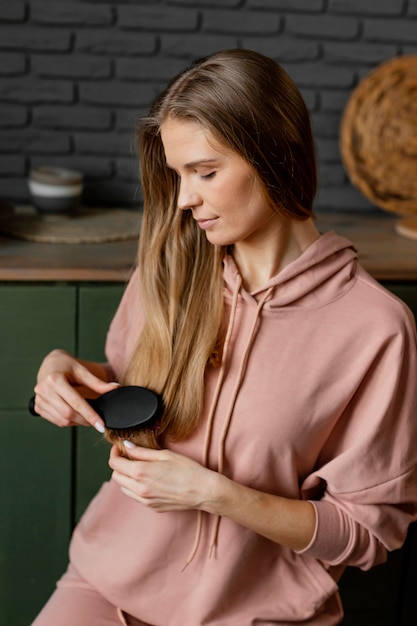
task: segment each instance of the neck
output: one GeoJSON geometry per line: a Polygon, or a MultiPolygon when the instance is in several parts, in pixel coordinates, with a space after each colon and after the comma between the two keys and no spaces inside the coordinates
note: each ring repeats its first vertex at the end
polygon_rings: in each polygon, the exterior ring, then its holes
{"type": "Polygon", "coordinates": [[[236,243],[233,248],[232,253],[242,277],[244,287],[249,291],[254,291],[267,283],[269,279],[276,275],[290,263],[295,260],[318,238],[320,234],[311,218],[305,221],[284,220],[280,218],[275,227],[269,230],[267,236],[256,242],[245,241],[236,243]]]}

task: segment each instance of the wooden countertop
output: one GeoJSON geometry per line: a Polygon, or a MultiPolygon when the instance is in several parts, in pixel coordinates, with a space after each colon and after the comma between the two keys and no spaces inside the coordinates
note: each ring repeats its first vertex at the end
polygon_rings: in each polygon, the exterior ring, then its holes
{"type": "MultiPolygon", "coordinates": [[[[0,281],[86,281],[125,282],[130,275],[135,260],[137,245],[136,240],[105,243],[81,244],[66,244],[34,243],[0,235],[0,281]]],[[[417,241],[410,240],[396,234],[394,228],[396,218],[379,211],[368,214],[354,212],[320,213],[317,217],[317,225],[322,232],[333,230],[349,238],[357,247],[362,265],[378,280],[396,280],[413,281],[417,280],[417,241]]]]}
{"type": "Polygon", "coordinates": [[[137,240],[131,240],[116,242],[85,244],[68,244],[36,243],[0,236],[0,281],[84,281],[125,282],[130,275],[135,259],[137,247],[137,240]]]}
{"type": "Polygon", "coordinates": [[[380,211],[376,211],[368,214],[354,212],[320,213],[317,217],[317,225],[322,232],[330,230],[334,230],[352,241],[358,251],[359,259],[363,267],[377,280],[413,281],[417,280],[417,241],[398,235],[395,230],[395,224],[399,218],[380,211]]]}

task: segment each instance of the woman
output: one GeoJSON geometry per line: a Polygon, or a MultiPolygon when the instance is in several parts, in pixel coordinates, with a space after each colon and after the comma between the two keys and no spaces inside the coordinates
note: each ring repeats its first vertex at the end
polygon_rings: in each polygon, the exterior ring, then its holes
{"type": "Polygon", "coordinates": [[[165,626],[230,626],[307,624],[325,626],[338,624],[343,616],[336,584],[347,564],[369,569],[403,543],[409,523],[417,518],[417,459],[415,386],[416,347],[414,321],[405,306],[370,278],[358,264],[352,243],[332,232],[321,235],[313,224],[312,207],[316,189],[316,165],[308,112],[297,88],[278,64],[253,51],[222,51],[192,66],[169,85],[138,129],[144,208],[138,263],[108,333],[105,365],[81,361],[58,349],[46,357],[38,374],[35,409],[45,418],[59,425],[92,425],[103,432],[103,423],[82,396],[107,392],[115,383],[144,385],[163,395],[165,409],[157,430],[146,432],[138,443],[124,442],[125,455],[114,445],[110,453],[112,480],[101,488],[73,534],[69,568],[35,626],[114,624],[165,626]]]}

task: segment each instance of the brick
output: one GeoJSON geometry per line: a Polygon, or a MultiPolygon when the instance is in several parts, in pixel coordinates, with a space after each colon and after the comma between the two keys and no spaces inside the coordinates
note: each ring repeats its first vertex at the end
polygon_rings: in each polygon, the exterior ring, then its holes
{"type": "Polygon", "coordinates": [[[338,138],[331,138],[315,137],[316,148],[320,162],[327,163],[337,162],[340,161],[340,153],[339,142],[338,138]]]}
{"type": "Polygon", "coordinates": [[[24,55],[20,54],[10,53],[0,53],[0,75],[8,75],[13,76],[25,73],[26,69],[26,63],[24,55]]]}
{"type": "Polygon", "coordinates": [[[11,155],[5,156],[0,156],[0,176],[10,176],[8,175],[17,176],[19,175],[22,176],[25,174],[25,159],[23,156],[11,155]]]}
{"type": "Polygon", "coordinates": [[[348,46],[344,43],[334,43],[327,42],[323,44],[324,57],[326,61],[332,63],[352,63],[364,65],[367,64],[376,64],[387,58],[390,58],[398,54],[398,47],[393,45],[373,44],[358,42],[351,42],[348,46]]]}
{"type": "Polygon", "coordinates": [[[115,118],[115,128],[120,131],[126,132],[135,133],[136,126],[139,120],[149,114],[149,106],[139,106],[133,110],[128,109],[124,109],[114,112],[115,118]]]}
{"type": "Polygon", "coordinates": [[[348,88],[353,85],[355,76],[354,69],[341,67],[329,66],[319,62],[317,63],[307,63],[291,65],[287,63],[284,67],[288,72],[298,86],[314,88],[326,87],[337,88],[348,88]]]}
{"type": "Polygon", "coordinates": [[[417,41],[416,44],[413,46],[403,46],[402,45],[401,50],[404,55],[413,54],[413,55],[417,54],[417,41]]]}
{"type": "Polygon", "coordinates": [[[334,137],[339,137],[340,119],[340,113],[335,113],[328,112],[324,113],[313,113],[312,119],[313,133],[315,137],[325,137],[329,138],[334,137]]]}
{"type": "MultiPolygon", "coordinates": [[[[112,164],[112,160],[107,157],[101,157],[100,155],[88,156],[77,155],[68,155],[59,157],[55,156],[48,158],[48,164],[53,166],[73,169],[82,172],[86,178],[93,179],[102,179],[113,177],[115,169],[112,164]]],[[[45,160],[44,157],[32,157],[30,160],[31,167],[43,165],[45,160]]]]}
{"type": "Polygon", "coordinates": [[[75,54],[73,55],[41,55],[32,57],[32,67],[34,71],[38,76],[51,77],[65,77],[79,79],[88,78],[92,80],[107,78],[111,77],[111,61],[105,58],[75,54]]]}
{"type": "Polygon", "coordinates": [[[26,108],[21,106],[13,105],[0,104],[0,127],[9,128],[17,128],[25,125],[28,118],[28,114],[26,108]]]}
{"type": "Polygon", "coordinates": [[[25,50],[32,51],[64,52],[70,50],[71,40],[71,33],[62,29],[42,28],[30,27],[26,24],[21,27],[11,26],[6,27],[4,26],[0,27],[0,49],[8,49],[21,51],[25,50]]]}
{"type": "Polygon", "coordinates": [[[35,127],[44,128],[75,129],[91,129],[104,130],[110,128],[112,120],[111,112],[106,109],[99,109],[92,107],[87,107],[81,105],[71,106],[39,106],[33,109],[33,123],[35,127]]]}
{"type": "Polygon", "coordinates": [[[118,8],[118,26],[124,29],[146,30],[155,31],[170,31],[185,32],[197,30],[198,22],[198,14],[196,10],[177,8],[169,8],[161,6],[148,5],[138,6],[129,6],[125,5],[118,8]]]}
{"type": "MultiPolygon", "coordinates": [[[[198,8],[238,8],[242,4],[242,0],[198,0],[198,8]]],[[[166,4],[176,6],[187,6],[196,7],[196,0],[166,0],[166,4]]]]}
{"type": "Polygon", "coordinates": [[[285,23],[285,30],[291,34],[303,36],[310,38],[318,37],[324,39],[348,40],[356,38],[359,33],[359,21],[353,18],[324,15],[317,16],[315,15],[308,16],[294,15],[287,15],[285,23]]]}
{"type": "Polygon", "coordinates": [[[198,58],[206,56],[219,50],[237,47],[238,43],[237,38],[233,36],[198,34],[191,34],[186,37],[179,35],[174,35],[166,34],[161,36],[161,50],[163,54],[167,56],[191,58],[198,58]]]}
{"type": "Polygon", "coordinates": [[[159,91],[156,86],[148,83],[124,83],[112,81],[105,84],[81,84],[79,87],[80,101],[84,103],[95,104],[103,106],[111,105],[122,106],[131,106],[136,107],[150,104],[155,98],[159,91]]]}
{"type": "Polygon", "coordinates": [[[347,185],[343,187],[321,187],[318,194],[315,204],[315,208],[319,210],[334,210],[343,211],[368,210],[376,208],[363,195],[352,186],[347,185]]]}
{"type": "Polygon", "coordinates": [[[45,154],[62,154],[69,153],[70,149],[70,139],[62,133],[58,133],[45,131],[39,131],[31,129],[24,129],[19,131],[15,130],[4,130],[0,132],[0,152],[13,154],[18,153],[23,155],[36,153],[45,154]]]}
{"type": "Polygon", "coordinates": [[[1,194],[2,200],[10,202],[14,204],[27,204],[29,201],[29,191],[27,183],[26,178],[11,177],[5,178],[7,177],[1,179],[1,194]]]}
{"type": "Polygon", "coordinates": [[[342,112],[351,96],[351,90],[330,90],[328,91],[322,91],[320,95],[321,111],[337,112],[342,112]]]}
{"type": "Polygon", "coordinates": [[[417,0],[409,0],[408,5],[408,15],[414,17],[416,17],[417,15],[417,0]]]}
{"type": "Polygon", "coordinates": [[[114,20],[113,9],[109,6],[92,6],[84,3],[74,2],[38,1],[32,1],[29,3],[30,11],[30,20],[35,23],[65,25],[85,25],[104,26],[112,24],[114,20]]]}
{"type": "Polygon", "coordinates": [[[85,30],[76,32],[75,41],[75,50],[94,54],[125,55],[146,55],[154,53],[156,50],[157,41],[155,36],[144,33],[140,35],[126,32],[113,32],[106,30],[101,31],[85,30]]]}
{"type": "Polygon", "coordinates": [[[363,39],[370,41],[397,42],[402,45],[407,42],[415,43],[417,36],[417,23],[412,20],[396,20],[375,19],[371,20],[364,20],[363,33],[363,39]]]}
{"type": "Polygon", "coordinates": [[[282,35],[278,35],[273,37],[242,37],[242,47],[257,51],[280,62],[286,61],[297,62],[317,60],[320,53],[319,42],[315,41],[309,41],[305,39],[299,40],[282,35]]]}
{"type": "Polygon", "coordinates": [[[120,157],[115,160],[117,178],[123,181],[137,182],[139,178],[139,171],[138,162],[136,156],[135,157],[125,158],[127,157],[121,158],[120,157]]]}
{"type": "Polygon", "coordinates": [[[282,24],[280,15],[271,13],[244,11],[240,10],[237,18],[236,11],[225,11],[220,12],[216,11],[203,11],[202,32],[228,33],[233,34],[241,33],[254,34],[264,34],[279,33],[282,24]]]}
{"type": "Polygon", "coordinates": [[[126,156],[134,153],[134,138],[131,133],[79,133],[74,136],[76,150],[81,154],[116,155],[126,156]]]}
{"type": "Polygon", "coordinates": [[[6,22],[17,22],[25,20],[25,3],[18,0],[13,0],[13,3],[9,0],[7,1],[0,2],[0,20],[6,22]]]}
{"type": "Polygon", "coordinates": [[[304,100],[306,105],[310,112],[312,112],[316,110],[318,105],[317,100],[317,96],[315,90],[311,89],[302,89],[301,87],[300,92],[304,100]]]}
{"type": "Polygon", "coordinates": [[[319,188],[326,187],[343,186],[346,180],[346,176],[345,171],[341,163],[335,163],[331,164],[322,164],[319,169],[319,188]]]}
{"type": "Polygon", "coordinates": [[[246,4],[249,8],[262,9],[273,9],[277,11],[302,12],[308,13],[313,12],[322,12],[324,5],[324,0],[247,0],[246,4]]]}
{"type": "Polygon", "coordinates": [[[159,55],[154,57],[141,58],[126,58],[116,60],[116,76],[123,79],[156,80],[167,81],[188,67],[189,63],[182,60],[169,57],[162,59],[159,55]]]}
{"type": "Polygon", "coordinates": [[[14,79],[4,80],[0,82],[0,91],[2,94],[2,101],[7,102],[38,103],[69,103],[73,101],[74,97],[73,85],[60,81],[38,81],[12,78],[14,79]]]}
{"type": "Polygon", "coordinates": [[[404,0],[329,0],[329,8],[330,12],[358,15],[385,15],[390,16],[395,15],[399,15],[403,12],[404,6],[404,0]]]}

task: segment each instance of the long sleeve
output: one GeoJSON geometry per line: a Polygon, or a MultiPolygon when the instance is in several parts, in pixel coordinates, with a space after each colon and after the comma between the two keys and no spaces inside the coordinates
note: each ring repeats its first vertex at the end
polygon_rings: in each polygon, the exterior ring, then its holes
{"type": "Polygon", "coordinates": [[[317,512],[317,523],[315,535],[303,553],[333,565],[344,564],[368,569],[386,558],[386,552],[400,547],[405,539],[409,524],[417,518],[417,372],[414,321],[408,316],[397,334],[384,342],[356,393],[340,418],[320,456],[321,466],[305,480],[302,489],[303,497],[312,500],[317,512]],[[314,501],[314,491],[321,493],[322,498],[314,501]]]}

